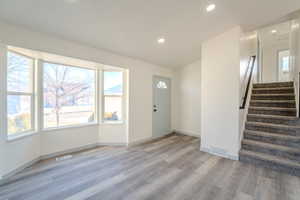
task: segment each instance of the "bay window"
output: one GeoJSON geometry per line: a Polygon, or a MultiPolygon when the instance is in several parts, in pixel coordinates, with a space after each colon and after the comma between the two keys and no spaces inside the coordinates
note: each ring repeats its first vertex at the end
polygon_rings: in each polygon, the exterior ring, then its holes
{"type": "Polygon", "coordinates": [[[6,79],[6,92],[3,97],[6,105],[6,111],[4,110],[6,117],[6,125],[7,139],[11,140],[47,130],[94,124],[98,123],[98,118],[102,118],[102,122],[123,122],[126,110],[124,99],[124,88],[127,87],[124,83],[124,76],[125,72],[120,68],[106,66],[99,64],[60,56],[13,47],[8,47],[6,54],[6,67],[4,71],[6,79]]]}

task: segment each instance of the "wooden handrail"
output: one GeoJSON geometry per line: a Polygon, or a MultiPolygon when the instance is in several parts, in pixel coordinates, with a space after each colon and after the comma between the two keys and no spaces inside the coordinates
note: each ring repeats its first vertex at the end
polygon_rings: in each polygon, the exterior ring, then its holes
{"type": "MultiPolygon", "coordinates": [[[[251,56],[250,59],[252,59],[252,64],[251,67],[249,76],[246,88],[245,93],[243,97],[243,101],[241,107],[240,105],[240,109],[245,109],[246,104],[248,96],[249,91],[252,78],[252,76],[255,64],[256,58],[256,56],[251,56]]],[[[249,66],[251,63],[251,62],[249,62],[249,66]]]]}

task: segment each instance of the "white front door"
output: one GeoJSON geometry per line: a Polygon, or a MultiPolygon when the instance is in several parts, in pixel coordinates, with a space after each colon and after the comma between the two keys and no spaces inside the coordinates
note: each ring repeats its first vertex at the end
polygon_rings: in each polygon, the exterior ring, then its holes
{"type": "Polygon", "coordinates": [[[153,76],[153,137],[160,137],[170,133],[171,131],[171,81],[170,79],[158,76],[153,76]]]}

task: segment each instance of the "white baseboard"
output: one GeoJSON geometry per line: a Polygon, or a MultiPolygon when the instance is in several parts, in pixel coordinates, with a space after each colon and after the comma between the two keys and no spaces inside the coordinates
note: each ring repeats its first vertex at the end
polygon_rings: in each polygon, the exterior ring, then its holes
{"type": "Polygon", "coordinates": [[[8,179],[18,173],[29,167],[38,162],[41,160],[39,156],[38,158],[32,160],[15,169],[8,173],[2,176],[2,179],[0,179],[0,186],[8,182],[8,179]]]}
{"type": "Polygon", "coordinates": [[[21,166],[6,174],[2,176],[2,179],[0,179],[0,185],[5,184],[8,180],[9,182],[9,178],[22,171],[26,168],[27,168],[40,161],[53,158],[56,157],[58,157],[65,154],[70,154],[75,153],[81,151],[90,149],[95,148],[98,146],[98,143],[94,143],[96,144],[91,144],[82,146],[67,150],[63,151],[57,152],[50,154],[40,156],[37,158],[28,162],[21,166]]]}
{"type": "Polygon", "coordinates": [[[98,145],[98,147],[101,146],[128,146],[128,144],[126,143],[98,143],[97,147],[98,145]]]}
{"type": "Polygon", "coordinates": [[[193,132],[189,131],[181,130],[174,130],[174,132],[180,134],[190,136],[196,137],[200,138],[200,136],[201,138],[200,133],[193,132]]]}
{"type": "Polygon", "coordinates": [[[148,138],[142,139],[135,141],[129,143],[128,146],[133,146],[148,142],[155,139],[156,138],[150,137],[148,138]]]}
{"type": "Polygon", "coordinates": [[[91,144],[78,147],[66,150],[53,153],[40,156],[40,160],[44,160],[49,159],[60,156],[66,154],[70,154],[85,150],[86,150],[90,149],[95,148],[99,145],[96,143],[92,144],[91,144]]]}
{"type": "Polygon", "coordinates": [[[150,142],[150,141],[164,137],[165,137],[174,133],[174,131],[170,133],[162,136],[155,137],[151,136],[153,137],[147,137],[149,138],[142,139],[135,141],[129,143],[128,146],[133,146],[148,142],[150,142]]]}
{"type": "Polygon", "coordinates": [[[231,155],[226,153],[222,153],[215,149],[210,148],[200,147],[200,151],[201,151],[212,154],[213,155],[214,155],[225,158],[232,160],[239,160],[239,157],[235,155],[231,155]]]}

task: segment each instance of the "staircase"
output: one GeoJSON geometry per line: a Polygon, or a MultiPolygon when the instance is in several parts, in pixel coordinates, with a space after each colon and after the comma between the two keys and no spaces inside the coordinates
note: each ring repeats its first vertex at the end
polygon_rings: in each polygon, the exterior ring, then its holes
{"type": "Polygon", "coordinates": [[[244,162],[251,163],[269,168],[294,175],[300,176],[300,128],[296,114],[296,107],[293,82],[280,82],[276,83],[271,83],[253,84],[251,99],[248,111],[247,120],[245,126],[244,137],[242,141],[242,147],[240,153],[240,161],[244,162]]]}

